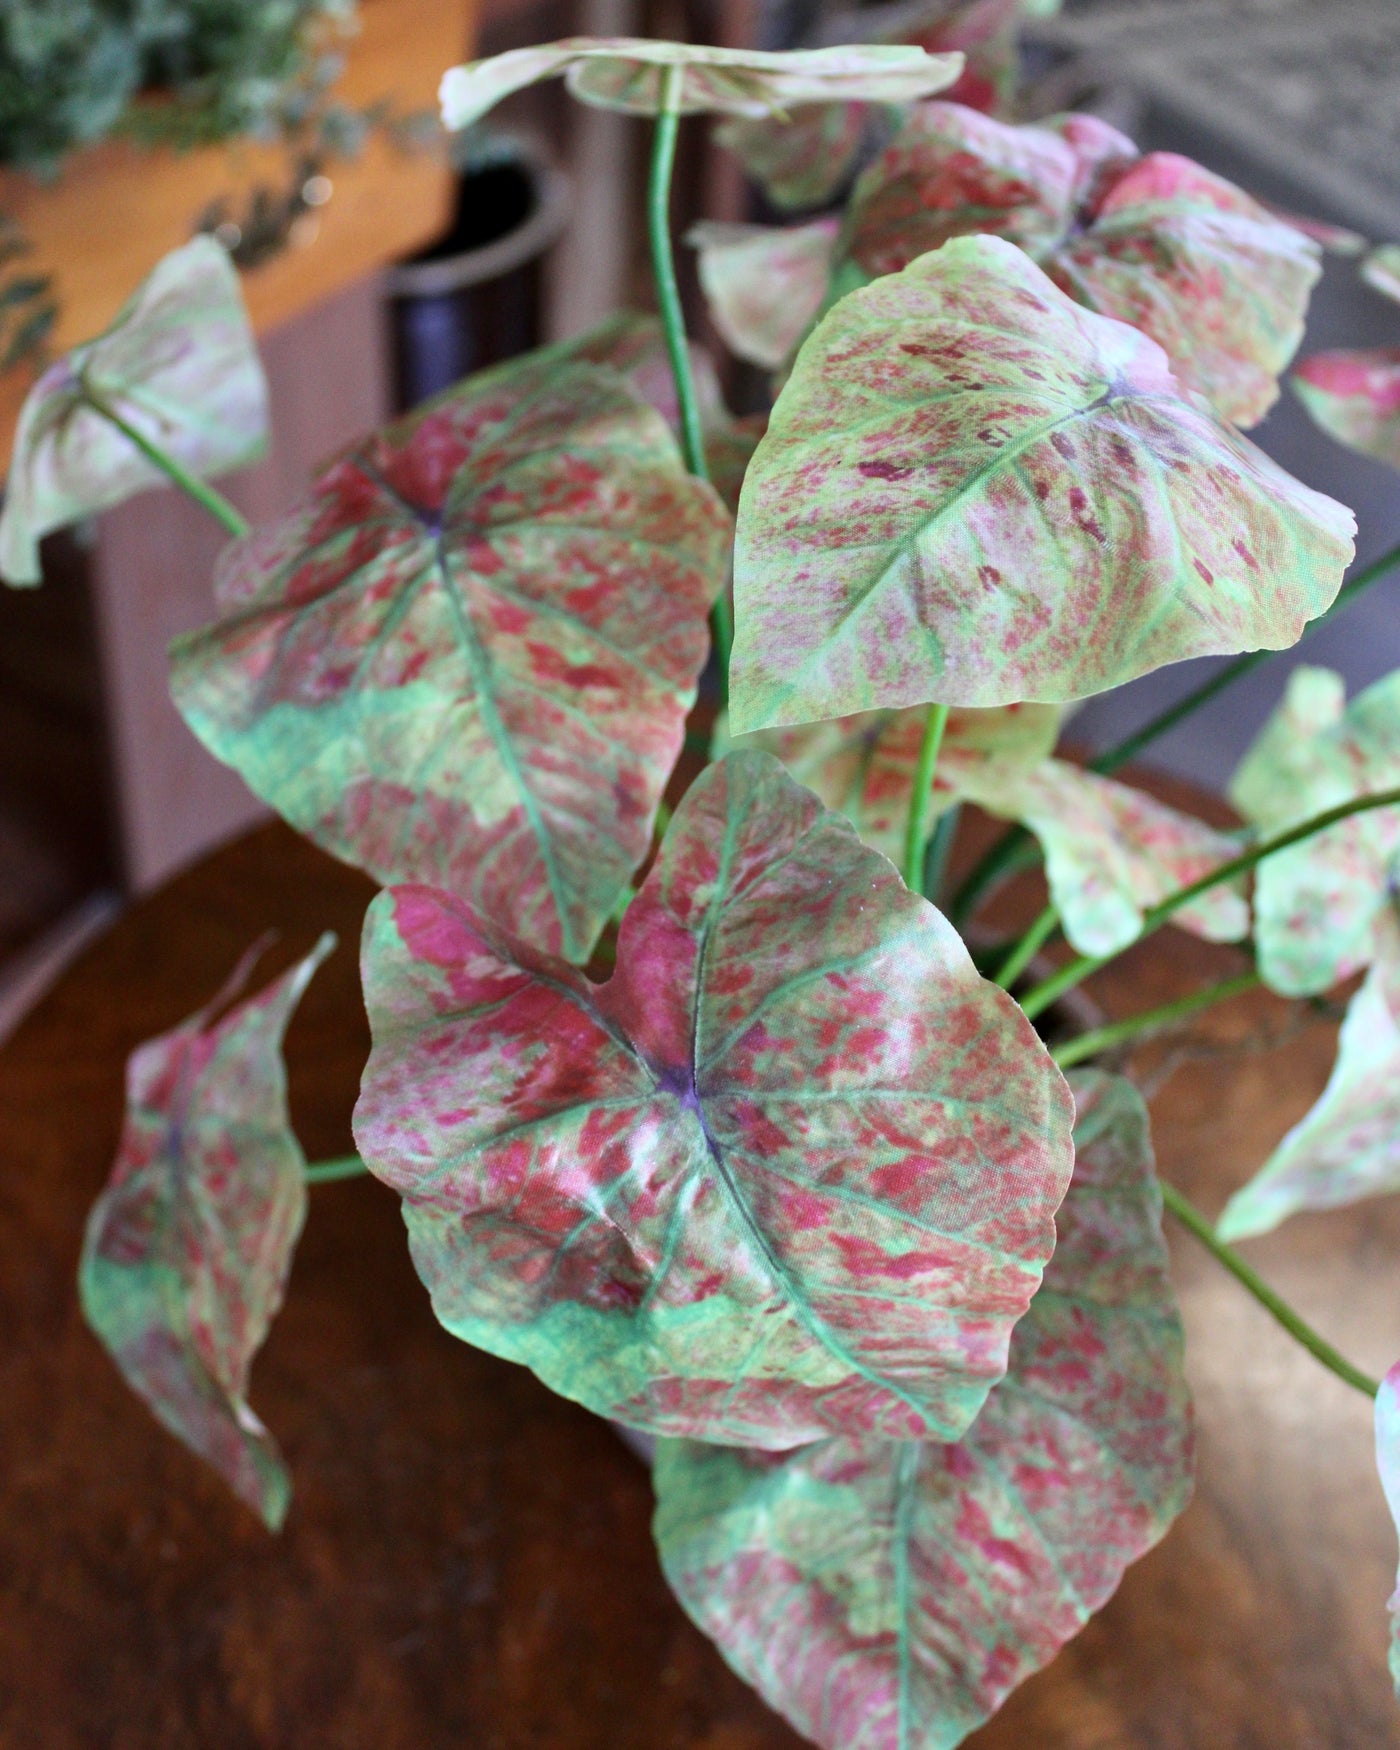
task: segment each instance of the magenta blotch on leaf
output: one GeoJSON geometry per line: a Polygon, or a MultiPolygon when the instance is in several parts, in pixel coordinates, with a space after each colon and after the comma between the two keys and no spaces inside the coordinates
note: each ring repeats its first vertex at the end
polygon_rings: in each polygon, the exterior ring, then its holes
{"type": "Polygon", "coordinates": [[[657,803],[677,755],[709,643],[704,617],[724,582],[731,519],[714,491],[685,473],[671,433],[613,370],[544,356],[479,376],[339,460],[296,512],[226,551],[215,585],[223,618],[173,647],[172,693],[195,733],[303,833],[383,881],[419,879],[455,888],[501,924],[572,960],[583,961],[650,842],[657,803]]]}
{"type": "Polygon", "coordinates": [[[663,1440],[658,1451],[656,1535],[668,1580],[689,1613],[742,1675],[803,1734],[830,1750],[953,1750],[1026,1677],[1048,1662],[1115,1590],[1127,1566],[1158,1541],[1189,1500],[1193,1465],[1193,1420],[1182,1365],[1182,1333],[1167,1269],[1145,1107],[1129,1083],[1097,1072],[1075,1072],[1077,1158],[1073,1182],[1057,1218],[1059,1242],[1040,1289],[1012,1338],[1009,1370],[964,1438],[954,1445],[840,1437],[781,1455],[663,1440]]]}
{"type": "Polygon", "coordinates": [[[126,1117],[112,1176],[89,1216],[78,1281],[85,1317],[130,1384],[171,1431],[218,1472],[273,1531],[279,1528],[290,1500],[291,1482],[274,1440],[247,1403],[249,1370],[279,1307],[306,1210],[305,1161],[288,1119],[282,1037],[301,995],[335,941],[327,934],[305,959],[257,995],[213,1019],[245,982],[257,949],[245,959],[220,995],[179,1027],[140,1046],[128,1062],[126,1117]]]}
{"type": "Polygon", "coordinates": [[[978,975],[954,931],[769,755],[739,752],[710,768],[687,795],[621,928],[615,975],[601,987],[508,939],[447,894],[401,887],[376,899],[366,922],[365,985],[374,1043],[355,1117],[356,1144],[373,1172],[403,1195],[413,1254],[443,1324],[465,1339],[534,1368],[553,1388],[640,1429],[781,1448],[834,1432],[957,1436],[1003,1372],[1010,1329],[1029,1302],[1054,1239],[1051,1217],[1069,1176],[1071,1104],[1063,1081],[1014,1003],[978,975]]]}
{"type": "Polygon", "coordinates": [[[1344,446],[1400,469],[1400,347],[1353,351],[1342,350],[1311,354],[1300,361],[1290,377],[1292,387],[1315,423],[1328,435],[1344,446]]]}
{"type": "Polygon", "coordinates": [[[1060,292],[1022,251],[997,237],[959,238],[840,300],[802,346],[744,482],[735,555],[736,633],[730,707],[735,732],[934,700],[961,707],[1081,698],[1188,656],[1287,646],[1334,598],[1353,548],[1352,513],[1293,479],[1176,384],[1160,347],[1134,329],[1081,308],[1060,292]]]}

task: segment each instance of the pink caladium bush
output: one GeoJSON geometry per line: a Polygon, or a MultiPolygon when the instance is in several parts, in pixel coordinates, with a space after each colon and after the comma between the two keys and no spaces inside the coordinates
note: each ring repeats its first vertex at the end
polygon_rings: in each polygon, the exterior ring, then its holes
{"type": "MultiPolygon", "coordinates": [[[[220,1018],[210,1009],[136,1052],[118,1161],[90,1222],[80,1284],[88,1319],[138,1393],[274,1527],[288,1509],[290,1471],[248,1403],[250,1367],[280,1298],[311,1183],[369,1170],[402,1198],[413,1261],[444,1327],[656,1441],[660,1559],[683,1607],[768,1701],[827,1750],[951,1750],[1083,1626],[1189,1499],[1194,1429],[1160,1219],[1165,1205],[1252,1285],[1229,1239],[1400,1187],[1400,687],[1386,677],[1348,702],[1339,676],[1301,667],[1233,779],[1239,826],[1222,832],[1116,774],[1130,753],[1400,562],[1392,553],[1344,583],[1355,523],[1240,434],[1277,396],[1319,267],[1312,232],[1187,159],[1149,153],[1090,115],[1003,122],[1017,0],[930,1],[857,43],[774,55],[627,39],[533,46],[447,75],[448,119],[467,122],[520,85],[558,74],[581,100],[655,120],[648,220],[660,314],[632,313],[470,379],[343,452],[281,521],[249,531],[201,477],[238,459],[259,431],[260,384],[227,267],[205,249],[162,265],[117,328],[48,373],[21,423],[3,542],[23,583],[44,529],[168,474],[235,532],[214,574],[215,618],[172,649],[172,692],[193,732],[296,828],[383,883],[366,921],[362,969],[373,1042],[354,1115],[357,1157],[307,1167],[287,1120],[280,1034],[320,954],[220,1018]],[[1212,1224],[1158,1175],[1128,1045],[1256,984],[1311,1001],[1361,973],[1321,1101],[1212,1224]],[[679,116],[722,115],[722,136],[781,206],[825,201],[875,152],[844,207],[798,225],[694,229],[716,328],[736,353],[777,373],[770,411],[734,418],[718,367],[685,334],[668,207],[679,116]],[[1066,1036],[1054,1002],[1128,945],[1170,923],[1220,946],[1232,974],[1169,1005],[1066,1036]],[[1088,767],[1062,740],[1074,701],[1202,653],[1232,658],[1224,673],[1088,767]],[[1002,939],[979,910],[1001,874],[1042,861],[1048,904],[1024,934],[1002,939]],[[970,809],[1009,825],[954,891],[946,874],[970,809]]],[[[1393,364],[1321,355],[1297,365],[1297,393],[1340,442],[1400,464],[1393,364]]],[[[1309,1347],[1376,1404],[1380,1475],[1400,1511],[1400,1385],[1377,1385],[1310,1333],[1309,1347]]],[[[1379,290],[1400,286],[1393,250],[1359,266],[1379,290]]]]}

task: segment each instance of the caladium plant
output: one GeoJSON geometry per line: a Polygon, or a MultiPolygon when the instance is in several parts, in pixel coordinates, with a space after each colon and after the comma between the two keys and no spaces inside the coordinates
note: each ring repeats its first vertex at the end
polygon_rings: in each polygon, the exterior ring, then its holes
{"type": "MultiPolygon", "coordinates": [[[[205,244],[162,265],[113,331],[54,367],[26,408],[5,516],[12,581],[29,581],[37,533],[167,474],[236,532],[214,575],[215,619],[173,649],[172,690],[193,731],[296,827],[384,884],[367,918],[362,970],[374,1041],[355,1112],[356,1157],[307,1167],[288,1125],[279,1036],[317,957],[221,1018],[204,1011],[133,1058],[127,1131],[83,1253],[83,1305],[135,1389],[273,1526],[288,1507],[288,1470],[248,1404],[250,1365],[279,1300],[310,1182],[370,1171],[402,1197],[413,1259],[443,1326],[601,1414],[657,1438],[658,1544],[680,1602],[770,1703],[829,1750],[951,1750],[1082,1626],[1187,1502],[1193,1426],[1160,1221],[1164,1203],[1334,1373],[1376,1398],[1378,1462],[1393,1505],[1400,1490],[1400,1385],[1369,1380],[1258,1280],[1229,1245],[1290,1215],[1400,1188],[1400,707],[1393,675],[1348,703],[1339,677],[1301,668],[1234,779],[1239,828],[1223,832],[1114,773],[1173,722],[1400,562],[1390,553],[1344,583],[1354,521],[1239,434],[1267,408],[1297,340],[1317,258],[1308,230],[1187,160],[1152,154],[1086,115],[1018,128],[942,98],[964,65],[937,18],[986,48],[1025,5],[981,0],[905,19],[914,37],[773,54],[624,39],[543,44],[448,73],[447,119],[463,124],[521,85],[558,74],[581,100],[656,119],[647,212],[659,314],[632,313],[471,379],[344,452],[285,519],[250,532],[204,479],[255,436],[256,379],[229,268],[205,244]],[[1259,983],[1312,1000],[1360,971],[1329,1088],[1227,1210],[1219,1231],[1155,1170],[1146,1106],[1122,1074],[1082,1067],[1259,983]],[[782,377],[770,413],[732,418],[715,367],[687,337],[670,231],[671,168],[681,113],[710,112],[776,198],[810,199],[791,141],[825,141],[844,178],[877,122],[894,133],[839,215],[695,233],[720,335],[782,377]],[[1218,983],[1047,1045],[1032,1023],[1109,958],[1170,922],[1249,962],[1218,983]],[[1073,701],[1204,652],[1234,659],[1177,707],[1089,764],[1059,744],[1073,701]],[[1008,939],[979,910],[999,873],[1043,860],[1048,905],[1008,939]],[[953,893],[945,875],[970,809],[1013,824],[953,893]]],[[[1343,442],[1397,459],[1360,416],[1323,416],[1343,442]]],[[[1380,249],[1360,269],[1384,290],[1395,262],[1380,249]]],[[[1295,378],[1305,401],[1327,373],[1305,359],[1295,378]]]]}

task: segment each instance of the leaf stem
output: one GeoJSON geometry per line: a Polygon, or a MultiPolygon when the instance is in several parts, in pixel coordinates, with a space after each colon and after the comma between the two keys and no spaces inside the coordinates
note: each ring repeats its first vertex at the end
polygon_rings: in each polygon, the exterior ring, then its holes
{"type": "Polygon", "coordinates": [[[940,901],[946,867],[957,833],[962,805],[955,804],[940,814],[926,848],[922,876],[922,890],[925,897],[937,906],[940,901]]]}
{"type": "Polygon", "coordinates": [[[904,877],[907,886],[915,893],[923,892],[924,856],[935,771],[949,712],[948,705],[932,703],[928,706],[909,803],[904,851],[904,877]]]}
{"type": "MultiPolygon", "coordinates": [[[[1173,914],[1206,891],[1246,873],[1271,856],[1347,818],[1379,808],[1400,805],[1400,786],[1353,799],[1313,816],[1298,825],[1257,844],[1203,876],[1181,888],[1144,912],[1142,928],[1134,942],[1141,941],[1168,921],[1173,914]]],[[[1045,1007],[1096,970],[1116,959],[1119,953],[1101,956],[1082,955],[1057,971],[1020,1001],[1028,1019],[1037,1016],[1045,1007]]]]}
{"type": "Polygon", "coordinates": [[[1165,1206],[1246,1289],[1294,1339],[1342,1381],[1370,1398],[1375,1398],[1380,1383],[1357,1368],[1301,1318],[1299,1314],[1258,1275],[1233,1247],[1218,1238],[1210,1222],[1179,1190],[1164,1181],[1159,1181],[1165,1206]]]}
{"type": "MultiPolygon", "coordinates": [[[[701,414],[692,371],[670,232],[670,196],[679,125],[684,66],[676,63],[665,70],[653,143],[647,204],[650,250],[659,309],[677,397],[683,454],[688,471],[702,480],[709,481],[701,414]]],[[[732,615],[726,587],[714,604],[711,621],[717,661],[724,691],[733,639],[732,615]]]]}
{"type": "MultiPolygon", "coordinates": [[[[1277,655],[1279,651],[1265,650],[1246,653],[1229,663],[1151,721],[1089,762],[1089,769],[1107,776],[1117,771],[1162,736],[1260,664],[1277,655]]],[[[950,920],[960,927],[964,925],[988,890],[1000,880],[1038,862],[1040,851],[1027,829],[1016,825],[991,846],[962,882],[949,907],[950,920]]],[[[1307,626],[1304,638],[1335,617],[1370,587],[1400,564],[1400,546],[1396,546],[1367,565],[1344,585],[1330,608],[1307,626]]]]}
{"type": "Polygon", "coordinates": [[[1064,1069],[1140,1036],[1162,1030],[1237,995],[1258,987],[1261,981],[1256,970],[1251,970],[1157,1007],[1085,1032],[1052,1050],[1051,1055],[1060,1068],[1064,1069]]]}
{"type": "Polygon", "coordinates": [[[367,1174],[369,1170],[359,1155],[351,1155],[313,1164],[308,1164],[304,1173],[305,1181],[309,1184],[330,1183],[367,1174]]]}
{"type": "Polygon", "coordinates": [[[1054,932],[1060,921],[1057,905],[1053,901],[1048,904],[1008,955],[994,975],[994,982],[1004,989],[1010,989],[1054,932]]]}
{"type": "Polygon", "coordinates": [[[134,426],[109,403],[84,385],[84,394],[88,405],[117,429],[163,474],[218,521],[229,535],[239,539],[249,533],[249,524],[230,502],[212,486],[201,480],[134,426]]]}

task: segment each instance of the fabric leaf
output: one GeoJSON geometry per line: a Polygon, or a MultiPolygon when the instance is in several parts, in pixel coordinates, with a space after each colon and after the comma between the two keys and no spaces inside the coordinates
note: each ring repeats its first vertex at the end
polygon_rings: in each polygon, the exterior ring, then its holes
{"type": "Polygon", "coordinates": [[[1334,597],[1352,551],[1352,513],[1300,484],[1176,385],[1160,348],[1135,330],[1077,307],[1015,246],[991,236],[958,239],[841,300],[804,343],[750,467],[740,505],[735,561],[736,629],[730,710],[737,732],[928,701],[986,707],[1024,700],[1064,701],[1096,693],[1187,656],[1289,646],[1334,597]]]}
{"type": "Polygon", "coordinates": [[[837,1431],[954,1437],[968,1425],[1005,1367],[1007,1339],[1039,1282],[1071,1163],[1071,1105],[1064,1083],[1016,1005],[979,976],[955,931],[768,755],[744,751],[709,768],[683,799],[645,884],[624,915],[613,978],[601,987],[510,940],[449,895],[407,886],[378,896],[368,915],[363,967],[373,1046],[355,1116],[356,1141],[370,1169],[403,1196],[413,1255],[443,1325],[467,1341],[532,1367],[553,1389],[639,1429],[781,1448],[837,1431]]]}
{"type": "Polygon", "coordinates": [[[1340,1034],[1336,1061],[1323,1095],[1300,1123],[1293,1127],[1254,1178],[1230,1199],[1217,1224],[1221,1237],[1230,1241],[1269,1232],[1294,1213],[1347,1206],[1368,1197],[1400,1190],[1400,929],[1393,908],[1388,906],[1376,926],[1380,952],[1364,983],[1351,1000],[1340,1034]]]}
{"type": "MultiPolygon", "coordinates": [[[[1385,1375],[1376,1398],[1374,1415],[1377,1467],[1392,1519],[1400,1528],[1400,1362],[1385,1375]]],[[[1400,1574],[1397,1574],[1397,1585],[1388,1602],[1390,1617],[1389,1669],[1396,1692],[1400,1697],[1400,1574]]]]}
{"type": "Polygon", "coordinates": [[[1292,387],[1315,424],[1338,443],[1400,469],[1400,347],[1364,350],[1339,350],[1312,354],[1302,359],[1290,376],[1292,387]]]}
{"type": "Polygon", "coordinates": [[[823,304],[838,221],[827,217],[802,226],[781,228],[704,222],[693,227],[686,238],[698,252],[699,275],[713,322],[727,345],[739,357],[775,371],[785,365],[823,304]]]}
{"type": "Polygon", "coordinates": [[[716,1640],[727,1661],[801,1732],[829,1750],[951,1750],[1083,1626],[1115,1590],[1126,1567],[1159,1540],[1190,1498],[1193,1424],[1182,1366],[1182,1332],[1169,1279],[1144,1105],[1128,1083],[1094,1072],[1072,1076],[1078,1108],[1076,1174],[1057,1221],[1060,1237],[1042,1287],[1013,1336],[1009,1371],[968,1433],[955,1445],[838,1437],[780,1456],[664,1440],[658,1449],[656,1534],[667,1578],[693,1620],[716,1640]]]}
{"type": "Polygon", "coordinates": [[[422,878],[466,893],[481,910],[550,951],[581,962],[650,843],[656,806],[677,754],[709,643],[704,617],[725,579],[730,518],[713,490],[686,474],[671,434],[611,369],[557,363],[546,354],[479,376],[340,459],[289,517],[227,550],[215,586],[224,618],[173,647],[172,695],[194,732],[300,831],[383,881],[422,878]]]}
{"type": "Polygon", "coordinates": [[[1057,284],[1089,309],[1132,323],[1163,346],[1182,385],[1205,395],[1225,418],[1246,426],[1258,422],[1278,396],[1277,379],[1300,343],[1309,296],[1320,272],[1318,246],[1234,185],[1176,153],[1139,154],[1131,141],[1093,116],[1069,115],[1036,126],[1012,127],[954,103],[921,104],[854,189],[842,251],[869,276],[894,272],[950,238],[982,232],[1005,236],[1030,252],[1057,284]]]}
{"type": "MultiPolygon", "coordinates": [[[[1366,966],[1377,956],[1377,926],[1383,921],[1400,869],[1400,809],[1381,807],[1342,821],[1261,862],[1256,874],[1254,910],[1259,969],[1265,984],[1288,997],[1318,993],[1366,966]]],[[[1284,700],[1245,755],[1230,785],[1230,800],[1261,837],[1271,837],[1331,807],[1400,784],[1400,672],[1385,677],[1344,706],[1344,682],[1333,672],[1303,666],[1291,673],[1284,700]]]]}
{"type": "Polygon", "coordinates": [[[808,51],[774,52],[640,39],[578,37],[515,50],[449,70],[441,83],[440,98],[445,126],[456,131],[477,121],[505,97],[534,83],[562,75],[572,96],[598,106],[651,116],[659,112],[666,72],[677,65],[684,69],[680,97],[680,111],[760,115],[804,104],[848,98],[887,102],[909,102],[950,86],[962,69],[961,55],[932,56],[913,46],[873,44],[842,46],[808,51]]]}
{"type": "Polygon", "coordinates": [[[38,542],[44,535],[166,482],[166,477],[95,405],[104,404],[199,478],[217,475],[256,461],[266,444],[268,392],[234,268],[221,244],[200,236],[162,259],[105,332],[45,369],[23,402],[0,519],[0,577],[17,586],[41,582],[38,542]]]}
{"type": "Polygon", "coordinates": [[[211,1018],[242,986],[258,949],[249,955],[214,1002],[171,1031],[140,1046],[127,1063],[127,1112],[112,1176],[88,1218],[78,1283],[85,1317],[127,1380],[166,1427],[217,1471],[273,1531],[280,1527],[290,1501],[291,1481],[273,1438],[246,1402],[251,1364],[281,1303],[306,1204],[304,1157],[290,1126],[281,1043],[288,1022],[317,967],[335,944],[327,934],[301,963],[217,1020],[211,1018]]]}

